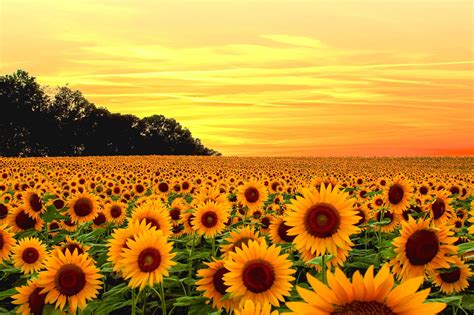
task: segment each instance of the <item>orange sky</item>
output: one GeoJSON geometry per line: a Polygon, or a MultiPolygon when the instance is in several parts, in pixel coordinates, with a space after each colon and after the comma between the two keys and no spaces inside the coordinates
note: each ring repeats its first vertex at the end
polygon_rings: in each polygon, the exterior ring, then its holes
{"type": "Polygon", "coordinates": [[[10,73],[20,68],[37,77],[40,83],[54,86],[67,84],[83,92],[89,100],[114,112],[129,113],[141,116],[160,114],[176,119],[207,145],[227,155],[455,155],[474,154],[473,6],[471,1],[437,0],[386,0],[328,1],[262,0],[258,1],[224,0],[123,1],[111,0],[94,1],[2,0],[0,4],[0,74],[10,73]]]}

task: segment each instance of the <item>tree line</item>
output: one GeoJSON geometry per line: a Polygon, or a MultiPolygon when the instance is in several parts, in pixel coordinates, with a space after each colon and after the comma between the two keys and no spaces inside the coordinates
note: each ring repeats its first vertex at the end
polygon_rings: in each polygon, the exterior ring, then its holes
{"type": "Polygon", "coordinates": [[[54,96],[49,96],[43,87],[36,82],[36,78],[29,75],[26,71],[18,70],[14,73],[0,76],[0,156],[16,157],[41,156],[81,156],[114,155],[220,155],[220,153],[204,146],[198,138],[193,138],[191,132],[182,126],[174,119],[167,118],[162,115],[154,115],[140,119],[136,116],[113,113],[88,101],[79,90],[73,90],[66,86],[58,88],[54,96]]]}

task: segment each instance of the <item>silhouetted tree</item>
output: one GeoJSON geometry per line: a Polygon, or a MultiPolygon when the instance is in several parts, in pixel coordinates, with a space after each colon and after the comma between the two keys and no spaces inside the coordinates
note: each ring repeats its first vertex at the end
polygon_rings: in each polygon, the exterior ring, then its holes
{"type": "Polygon", "coordinates": [[[199,139],[195,139],[187,128],[183,128],[176,120],[167,118],[161,115],[155,115],[141,119],[135,116],[111,113],[105,108],[97,107],[86,99],[80,91],[74,91],[67,87],[60,87],[53,98],[49,98],[35,79],[22,70],[18,70],[15,74],[0,76],[0,131],[0,156],[69,156],[92,155],[132,155],[136,154],[181,155],[221,155],[216,151],[205,147],[199,139]]]}

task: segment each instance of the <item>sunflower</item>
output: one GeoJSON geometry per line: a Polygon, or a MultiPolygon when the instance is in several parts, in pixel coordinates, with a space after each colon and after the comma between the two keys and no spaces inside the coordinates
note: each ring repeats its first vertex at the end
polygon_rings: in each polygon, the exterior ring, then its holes
{"type": "Polygon", "coordinates": [[[184,229],[184,233],[190,234],[194,234],[195,232],[195,230],[193,228],[194,210],[189,209],[189,210],[186,211],[181,213],[181,218],[179,222],[183,225],[184,229]]]}
{"type": "MultiPolygon", "coordinates": [[[[332,256],[332,258],[326,260],[326,264],[327,268],[330,268],[339,266],[343,266],[347,259],[349,255],[349,249],[343,248],[338,248],[337,254],[332,256]]],[[[310,267],[314,267],[318,272],[322,272],[322,266],[318,264],[309,264],[309,262],[318,256],[313,253],[312,255],[309,250],[303,249],[301,249],[297,251],[299,251],[301,259],[306,265],[310,267]]]]}
{"type": "Polygon", "coordinates": [[[149,199],[142,204],[133,211],[131,217],[131,222],[138,221],[144,221],[162,232],[165,237],[169,237],[171,234],[171,221],[169,211],[165,208],[161,202],[157,200],[149,199]]]}
{"type": "Polygon", "coordinates": [[[185,228],[183,224],[179,223],[174,223],[171,230],[172,232],[172,237],[177,238],[178,238],[185,233],[185,228]]]}
{"type": "Polygon", "coordinates": [[[409,182],[405,179],[399,176],[396,176],[390,185],[386,188],[385,193],[385,199],[386,203],[394,213],[400,213],[404,210],[409,206],[410,200],[412,193],[412,188],[409,182]]]}
{"type": "Polygon", "coordinates": [[[327,286],[308,273],[307,278],[313,290],[296,287],[304,302],[287,302],[286,306],[295,314],[302,315],[327,314],[436,314],[446,307],[446,303],[424,303],[431,289],[427,289],[417,292],[423,281],[423,277],[414,278],[394,288],[394,278],[386,263],[374,278],[374,267],[370,266],[363,278],[359,271],[354,272],[351,283],[340,269],[336,268],[335,273],[328,272],[327,277],[329,285],[327,286]]]}
{"type": "Polygon", "coordinates": [[[429,220],[422,220],[416,221],[410,217],[408,222],[402,222],[401,235],[393,240],[395,248],[396,258],[401,266],[401,268],[398,273],[398,277],[403,281],[416,277],[425,275],[425,272],[440,268],[449,268],[453,258],[445,256],[448,254],[455,254],[458,248],[452,244],[458,239],[452,236],[453,232],[446,227],[432,228],[429,220]]]}
{"type": "Polygon", "coordinates": [[[46,207],[43,204],[41,196],[37,191],[30,189],[28,189],[26,193],[23,196],[23,206],[27,214],[31,217],[37,219],[39,219],[40,215],[46,211],[46,207]]]}
{"type": "Polygon", "coordinates": [[[66,236],[66,238],[64,242],[62,242],[56,246],[52,252],[52,255],[54,255],[58,256],[57,252],[59,251],[63,253],[65,255],[67,251],[71,254],[73,254],[75,250],[76,251],[77,251],[79,255],[84,254],[84,255],[88,255],[88,250],[89,252],[90,247],[85,245],[78,241],[74,240],[69,236],[66,236]]]}
{"type": "Polygon", "coordinates": [[[268,234],[270,227],[271,224],[274,219],[272,215],[268,214],[264,214],[264,215],[260,217],[256,223],[258,224],[260,232],[264,235],[268,234]]]}
{"type": "Polygon", "coordinates": [[[43,311],[45,304],[46,306],[45,300],[47,293],[41,293],[43,288],[39,286],[38,279],[28,280],[26,285],[15,288],[18,293],[10,297],[13,299],[12,304],[20,305],[17,311],[18,314],[27,315],[31,314],[34,315],[40,315],[44,313],[43,311]]]}
{"type": "Polygon", "coordinates": [[[242,243],[242,249],[236,248],[235,252],[231,252],[229,259],[224,263],[224,267],[230,271],[224,275],[224,284],[228,286],[226,291],[230,293],[230,297],[240,299],[244,301],[249,299],[257,303],[263,304],[268,303],[278,307],[283,300],[285,296],[289,296],[292,286],[291,282],[295,279],[291,275],[295,272],[292,268],[292,262],[287,259],[288,254],[280,255],[280,248],[275,245],[268,247],[265,241],[260,242],[256,241],[249,241],[247,245],[242,243]]]}
{"type": "Polygon", "coordinates": [[[60,222],[61,227],[65,230],[69,232],[73,232],[77,230],[78,226],[76,223],[75,223],[69,218],[70,219],[66,219],[60,222]]]}
{"type": "Polygon", "coordinates": [[[474,234],[474,224],[471,223],[474,223],[474,201],[471,201],[470,208],[471,210],[469,212],[470,216],[468,220],[471,224],[471,225],[468,229],[468,233],[472,234],[470,235],[474,234]]]}
{"type": "Polygon", "coordinates": [[[433,282],[436,286],[440,287],[440,291],[447,294],[451,294],[461,292],[468,288],[469,284],[468,279],[471,279],[474,273],[470,270],[469,266],[464,263],[461,259],[455,256],[453,258],[454,262],[452,267],[448,269],[439,270],[435,270],[430,273],[433,282]]]}
{"type": "Polygon", "coordinates": [[[448,197],[450,191],[438,191],[433,202],[429,206],[430,216],[433,220],[435,225],[444,225],[450,221],[453,215],[453,210],[450,204],[452,199],[448,197]]]}
{"type": "Polygon", "coordinates": [[[212,300],[213,307],[219,310],[223,308],[227,311],[230,311],[238,306],[238,300],[233,299],[220,300],[227,294],[226,290],[230,287],[224,284],[223,276],[229,272],[224,266],[224,260],[216,260],[211,262],[205,263],[207,266],[207,268],[198,270],[197,275],[198,277],[203,278],[196,282],[196,290],[203,291],[203,296],[208,298],[212,300]]]}
{"type": "Polygon", "coordinates": [[[13,248],[12,253],[12,260],[15,267],[20,269],[24,274],[28,274],[36,272],[42,269],[47,253],[46,245],[42,243],[39,239],[32,237],[30,238],[24,238],[18,241],[18,244],[13,248]]]}
{"type": "Polygon", "coordinates": [[[327,252],[335,255],[337,252],[337,248],[346,248],[352,245],[349,236],[360,231],[356,226],[360,219],[353,207],[353,199],[349,199],[346,193],[342,192],[336,187],[322,185],[319,192],[315,190],[307,189],[303,189],[303,196],[297,196],[290,206],[291,211],[286,220],[286,224],[291,227],[288,231],[288,235],[296,237],[293,242],[298,249],[305,249],[319,256],[327,252]]]}
{"type": "Polygon", "coordinates": [[[199,235],[203,235],[209,238],[213,238],[224,230],[225,226],[224,223],[228,220],[229,212],[219,204],[212,201],[209,201],[197,207],[194,213],[194,217],[192,220],[192,227],[199,235]]]}
{"type": "Polygon", "coordinates": [[[179,222],[181,217],[181,213],[185,210],[189,209],[188,208],[184,202],[179,198],[176,198],[171,204],[171,208],[169,212],[171,220],[175,223],[179,222]]]}
{"type": "Polygon", "coordinates": [[[57,235],[58,234],[61,227],[60,223],[58,221],[54,220],[49,223],[48,224],[48,231],[49,235],[53,236],[53,237],[57,235]]]}
{"type": "Polygon", "coordinates": [[[4,260],[8,259],[11,250],[15,244],[15,239],[13,238],[14,234],[10,232],[7,225],[0,225],[0,263],[4,260]]]}
{"type": "Polygon", "coordinates": [[[72,222],[81,224],[82,223],[88,222],[94,219],[98,214],[98,210],[97,201],[94,196],[87,193],[78,193],[70,199],[69,204],[69,209],[68,211],[72,222]]]}
{"type": "Polygon", "coordinates": [[[370,218],[370,212],[368,208],[364,205],[361,205],[354,207],[355,212],[356,211],[358,218],[359,216],[359,221],[355,224],[362,230],[363,230],[367,228],[366,226],[370,218]]]}
{"type": "Polygon", "coordinates": [[[240,308],[235,310],[234,314],[237,315],[278,315],[279,313],[280,312],[276,311],[271,312],[271,305],[268,303],[262,305],[257,303],[256,305],[252,300],[247,300],[242,304],[240,308]]]}
{"type": "Polygon", "coordinates": [[[44,222],[40,217],[36,219],[29,216],[26,211],[23,207],[17,207],[14,211],[10,213],[7,219],[8,224],[12,229],[13,232],[20,232],[25,231],[29,229],[33,229],[37,231],[41,230],[44,222]]]}
{"type": "Polygon", "coordinates": [[[127,207],[124,203],[115,201],[110,203],[105,207],[104,212],[105,215],[107,219],[107,221],[110,221],[117,225],[122,225],[124,222],[126,218],[127,213],[126,212],[127,207]]]}
{"type": "Polygon", "coordinates": [[[101,211],[100,210],[97,214],[97,216],[92,220],[93,224],[92,223],[92,228],[95,229],[105,228],[107,224],[107,218],[105,214],[101,211]]]}
{"type": "Polygon", "coordinates": [[[266,188],[264,185],[256,181],[250,181],[240,187],[237,196],[237,200],[245,206],[252,210],[261,208],[266,200],[268,196],[266,188]]]}
{"type": "Polygon", "coordinates": [[[228,243],[221,245],[221,251],[226,258],[230,252],[235,252],[236,248],[241,248],[243,244],[247,244],[251,240],[257,240],[261,242],[264,239],[259,236],[259,232],[254,232],[250,226],[245,226],[236,229],[230,232],[230,237],[224,240],[228,243]]]}
{"type": "Polygon", "coordinates": [[[385,210],[384,212],[380,211],[374,212],[374,216],[377,222],[383,222],[388,221],[387,223],[380,225],[380,229],[382,232],[389,233],[394,231],[400,224],[402,215],[394,213],[393,212],[389,210],[385,210]]]}
{"type": "Polygon", "coordinates": [[[0,203],[0,225],[1,225],[7,222],[7,218],[9,213],[10,213],[10,207],[8,204],[0,203]]]}
{"type": "Polygon", "coordinates": [[[140,287],[140,291],[147,285],[152,286],[157,283],[161,283],[164,276],[168,276],[170,267],[177,264],[172,259],[177,253],[171,253],[172,247],[172,243],[167,242],[167,238],[163,235],[161,230],[150,229],[140,233],[134,239],[127,241],[128,248],[124,248],[122,255],[123,273],[125,279],[130,279],[129,286],[133,288],[140,287]]]}
{"type": "Polygon", "coordinates": [[[147,224],[145,220],[139,221],[131,222],[129,226],[126,228],[115,229],[112,234],[107,244],[108,249],[107,254],[108,258],[107,260],[113,264],[113,271],[117,272],[121,271],[123,266],[122,259],[122,253],[125,248],[129,248],[127,244],[128,240],[134,240],[136,235],[140,233],[149,229],[156,229],[155,227],[151,227],[150,223],[147,224]]]}
{"type": "Polygon", "coordinates": [[[101,287],[101,276],[98,269],[94,264],[92,259],[86,255],[79,255],[76,249],[72,255],[68,250],[65,254],[58,252],[58,256],[51,256],[46,263],[46,270],[39,273],[38,285],[44,288],[40,293],[47,293],[45,300],[46,303],[55,303],[57,308],[63,310],[67,302],[68,308],[71,313],[75,313],[78,307],[82,310],[86,307],[87,300],[91,300],[97,296],[101,287]]]}
{"type": "Polygon", "coordinates": [[[288,235],[288,231],[290,228],[285,222],[283,217],[279,217],[275,219],[274,219],[270,225],[269,230],[270,239],[271,239],[273,244],[279,244],[292,243],[296,236],[292,236],[288,235]]]}

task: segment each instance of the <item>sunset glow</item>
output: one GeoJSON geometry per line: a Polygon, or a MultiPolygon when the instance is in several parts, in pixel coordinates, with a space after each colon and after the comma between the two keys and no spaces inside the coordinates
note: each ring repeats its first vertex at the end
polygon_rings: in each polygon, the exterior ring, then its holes
{"type": "Polygon", "coordinates": [[[114,112],[134,114],[141,117],[157,114],[176,119],[207,146],[227,155],[257,156],[428,155],[474,155],[473,7],[471,1],[380,1],[370,0],[348,1],[246,1],[232,0],[210,1],[187,0],[161,1],[43,1],[3,0],[0,5],[0,70],[3,75],[22,68],[38,78],[39,83],[53,87],[66,84],[83,92],[89,100],[114,112]]]}

